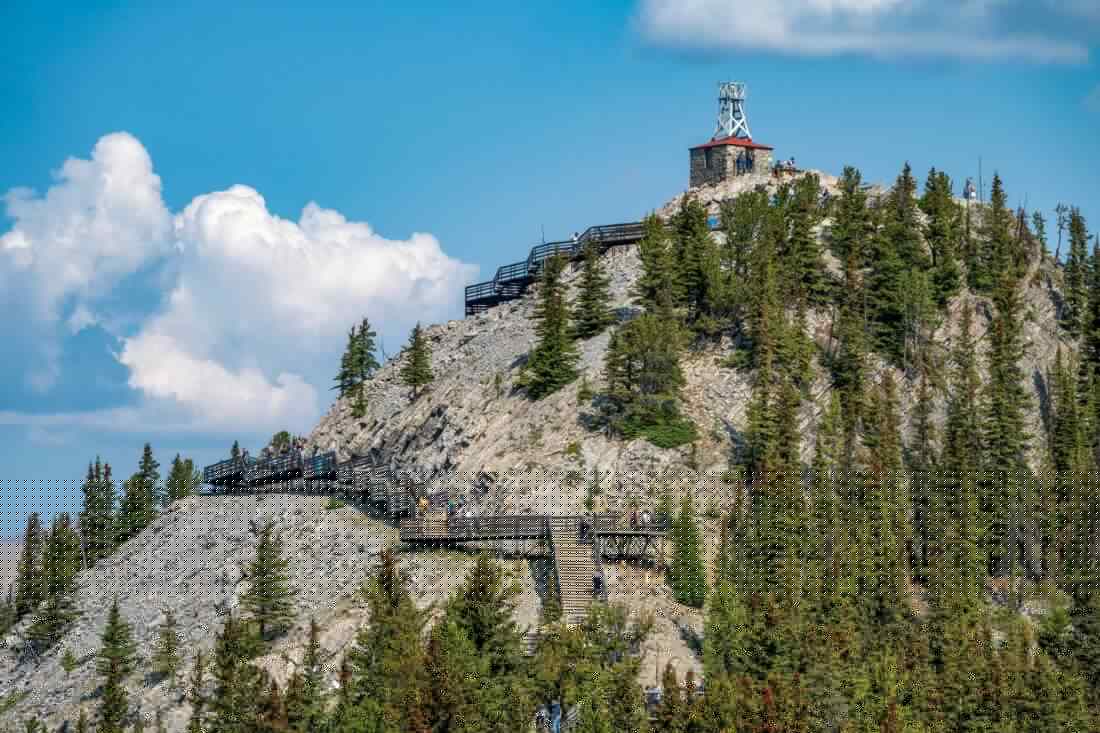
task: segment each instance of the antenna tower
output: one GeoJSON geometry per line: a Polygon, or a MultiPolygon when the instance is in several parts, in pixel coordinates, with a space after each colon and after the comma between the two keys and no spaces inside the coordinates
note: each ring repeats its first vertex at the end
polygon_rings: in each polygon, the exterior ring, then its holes
{"type": "Polygon", "coordinates": [[[744,82],[721,82],[719,86],[719,108],[718,125],[713,140],[729,137],[736,137],[746,139],[752,139],[750,133],[744,108],[747,86],[744,82]]]}

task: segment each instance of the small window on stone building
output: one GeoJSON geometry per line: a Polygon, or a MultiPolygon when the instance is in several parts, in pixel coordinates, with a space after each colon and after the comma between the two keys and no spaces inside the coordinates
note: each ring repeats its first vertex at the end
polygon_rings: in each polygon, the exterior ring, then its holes
{"type": "Polygon", "coordinates": [[[713,148],[707,148],[704,150],[705,160],[705,168],[709,170],[713,168],[713,148]]]}

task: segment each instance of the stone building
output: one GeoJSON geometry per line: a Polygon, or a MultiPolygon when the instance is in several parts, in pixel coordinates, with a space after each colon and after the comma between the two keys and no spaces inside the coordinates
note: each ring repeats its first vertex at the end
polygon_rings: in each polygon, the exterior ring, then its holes
{"type": "Polygon", "coordinates": [[[773,147],[753,142],[751,138],[731,136],[709,141],[690,149],[690,188],[716,183],[742,175],[765,175],[770,172],[773,162],[773,147]]]}

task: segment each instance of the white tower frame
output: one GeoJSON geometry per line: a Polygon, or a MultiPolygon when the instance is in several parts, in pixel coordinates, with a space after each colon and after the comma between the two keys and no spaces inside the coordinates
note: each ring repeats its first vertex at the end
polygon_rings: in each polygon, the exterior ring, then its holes
{"type": "Polygon", "coordinates": [[[719,86],[719,106],[718,125],[713,140],[731,137],[736,137],[746,139],[751,139],[751,133],[749,129],[744,104],[747,92],[747,85],[743,82],[721,82],[719,86]]]}

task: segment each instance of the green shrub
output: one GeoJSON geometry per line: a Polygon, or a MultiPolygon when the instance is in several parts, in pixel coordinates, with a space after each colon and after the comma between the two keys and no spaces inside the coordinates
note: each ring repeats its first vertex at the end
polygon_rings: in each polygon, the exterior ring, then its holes
{"type": "Polygon", "coordinates": [[[344,508],[346,506],[346,502],[334,496],[330,498],[326,506],[326,510],[336,510],[344,508]]]}

